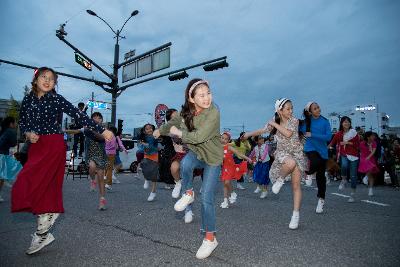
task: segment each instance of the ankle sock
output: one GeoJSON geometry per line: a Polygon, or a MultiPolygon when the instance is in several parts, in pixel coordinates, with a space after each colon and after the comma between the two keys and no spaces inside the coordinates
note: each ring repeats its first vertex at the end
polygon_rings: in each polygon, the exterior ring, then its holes
{"type": "Polygon", "coordinates": [[[214,233],[212,232],[206,232],[205,239],[210,241],[213,242],[214,240],[214,233]]]}

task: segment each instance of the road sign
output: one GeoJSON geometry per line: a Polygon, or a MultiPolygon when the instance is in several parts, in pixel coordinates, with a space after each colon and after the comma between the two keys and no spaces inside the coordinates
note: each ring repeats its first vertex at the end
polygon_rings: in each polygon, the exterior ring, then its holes
{"type": "Polygon", "coordinates": [[[98,109],[106,109],[108,108],[107,103],[101,102],[92,101],[88,101],[87,104],[88,107],[98,109]]]}
{"type": "Polygon", "coordinates": [[[134,62],[130,64],[124,66],[122,72],[122,82],[126,82],[128,81],[136,78],[136,62],[134,62]]]}
{"type": "Polygon", "coordinates": [[[165,49],[164,49],[153,54],[152,59],[152,71],[154,72],[170,67],[170,49],[169,47],[165,49]]]}
{"type": "Polygon", "coordinates": [[[77,53],[75,53],[75,61],[79,64],[85,68],[90,71],[92,71],[92,65],[89,61],[85,60],[82,56],[77,53]]]}
{"type": "Polygon", "coordinates": [[[137,78],[144,76],[163,69],[170,67],[170,47],[162,49],[155,52],[151,52],[129,64],[123,66],[122,82],[124,82],[137,78]]]}

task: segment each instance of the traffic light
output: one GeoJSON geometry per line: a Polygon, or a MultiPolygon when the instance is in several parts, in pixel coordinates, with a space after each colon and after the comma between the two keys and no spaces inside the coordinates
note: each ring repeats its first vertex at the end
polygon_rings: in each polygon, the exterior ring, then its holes
{"type": "Polygon", "coordinates": [[[117,130],[117,134],[122,134],[123,130],[123,121],[122,119],[118,119],[117,130]]]}
{"type": "Polygon", "coordinates": [[[90,71],[92,71],[92,65],[89,61],[85,60],[82,56],[77,53],[75,53],[75,61],[79,64],[85,68],[90,71]]]}
{"type": "Polygon", "coordinates": [[[208,64],[203,67],[204,71],[212,71],[216,70],[220,68],[228,67],[230,65],[225,61],[227,60],[223,60],[223,61],[216,62],[214,63],[208,64]]]}
{"type": "Polygon", "coordinates": [[[173,81],[183,79],[189,77],[189,76],[186,71],[181,71],[183,72],[179,72],[174,74],[169,75],[168,79],[171,81],[173,81]]]}

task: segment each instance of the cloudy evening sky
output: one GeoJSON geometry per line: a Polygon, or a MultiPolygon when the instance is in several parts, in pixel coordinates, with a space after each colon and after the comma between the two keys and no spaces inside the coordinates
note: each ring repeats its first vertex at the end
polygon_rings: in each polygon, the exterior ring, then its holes
{"type": "MultiPolygon", "coordinates": [[[[108,71],[112,73],[115,40],[111,31],[101,20],[86,13],[85,9],[92,9],[115,29],[119,29],[133,10],[138,9],[140,13],[128,22],[122,33],[127,38],[120,41],[120,63],[125,52],[134,49],[139,54],[171,41],[171,68],[157,72],[161,73],[222,56],[228,56],[229,68],[205,73],[201,67],[188,71],[189,79],[170,82],[166,77],[129,88],[118,98],[117,118],[124,119],[124,130],[139,126],[151,119],[146,113],[153,113],[156,105],[162,103],[170,107],[179,108],[183,101],[183,91],[190,78],[201,77],[210,82],[215,101],[221,109],[221,127],[228,128],[236,135],[243,123],[247,131],[260,127],[272,116],[274,100],[283,96],[293,100],[297,117],[307,101],[313,100],[319,103],[325,115],[333,111],[343,111],[361,105],[377,103],[380,111],[388,112],[391,126],[400,126],[399,100],[400,93],[400,1],[379,0],[321,0],[279,1],[219,0],[189,1],[179,0],[125,1],[93,0],[49,1],[0,0],[0,58],[30,65],[52,67],[59,71],[106,81],[106,77],[98,71],[89,72],[74,62],[74,51],[55,36],[55,31],[61,23],[66,22],[67,39],[108,71]]],[[[0,98],[22,99],[24,85],[29,85],[33,74],[32,70],[9,65],[0,64],[0,98]]],[[[110,101],[111,97],[100,88],[88,82],[60,77],[58,91],[74,104],[88,100],[93,91],[97,100],[110,101]]],[[[105,112],[106,118],[110,118],[109,112],[105,112]]]]}

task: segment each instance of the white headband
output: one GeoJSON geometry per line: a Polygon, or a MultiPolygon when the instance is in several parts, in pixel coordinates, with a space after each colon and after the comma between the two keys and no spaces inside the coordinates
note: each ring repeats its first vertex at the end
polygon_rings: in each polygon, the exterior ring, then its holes
{"type": "Polygon", "coordinates": [[[191,94],[195,87],[199,85],[200,84],[207,84],[205,85],[209,86],[207,81],[205,80],[200,80],[196,82],[189,88],[188,95],[190,98],[191,96],[191,94]]]}
{"type": "Polygon", "coordinates": [[[290,101],[290,100],[286,98],[282,98],[275,101],[275,111],[278,112],[281,108],[282,110],[282,108],[286,102],[290,101]]]}
{"type": "Polygon", "coordinates": [[[311,101],[307,103],[304,108],[305,111],[309,112],[310,108],[313,103],[317,103],[313,101],[311,101]]]}

